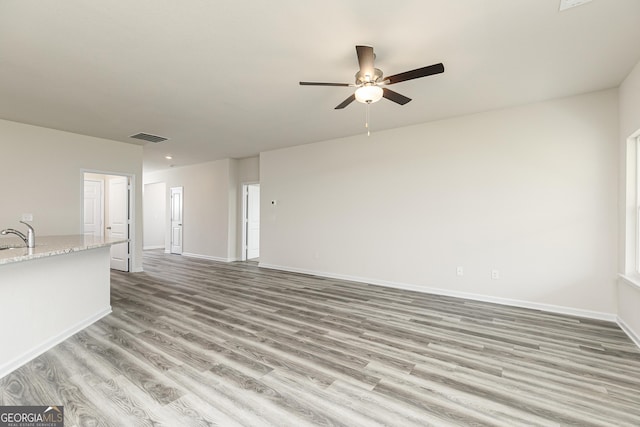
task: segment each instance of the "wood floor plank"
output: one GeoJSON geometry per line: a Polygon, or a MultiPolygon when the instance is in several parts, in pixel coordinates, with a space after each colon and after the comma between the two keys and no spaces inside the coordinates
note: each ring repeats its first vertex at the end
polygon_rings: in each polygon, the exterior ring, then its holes
{"type": "Polygon", "coordinates": [[[469,425],[486,426],[640,426],[640,351],[615,323],[507,306],[260,268],[256,263],[223,263],[146,251],[143,273],[112,272],[112,314],[77,334],[0,380],[0,405],[64,405],[68,426],[315,426],[427,426],[469,425]]]}

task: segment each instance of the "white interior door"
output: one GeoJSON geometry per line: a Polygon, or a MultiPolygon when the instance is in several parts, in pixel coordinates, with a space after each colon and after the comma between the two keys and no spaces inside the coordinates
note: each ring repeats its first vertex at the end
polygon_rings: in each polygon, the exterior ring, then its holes
{"type": "Polygon", "coordinates": [[[104,182],[95,180],[84,180],[84,224],[83,229],[84,235],[102,237],[104,228],[103,226],[104,220],[103,197],[104,182]]]}
{"type": "Polygon", "coordinates": [[[183,250],[183,187],[173,187],[171,190],[171,237],[170,252],[174,254],[182,254],[183,250]]]}
{"type": "MultiPolygon", "coordinates": [[[[108,182],[109,193],[108,194],[108,225],[107,229],[109,237],[125,239],[129,239],[129,185],[127,177],[111,177],[108,182]]],[[[111,246],[111,268],[122,271],[129,271],[129,242],[123,243],[111,246]]]]}
{"type": "Polygon", "coordinates": [[[259,258],[260,223],[260,188],[258,184],[247,185],[247,205],[246,214],[247,212],[246,225],[247,228],[246,233],[247,239],[246,243],[247,253],[247,259],[259,258]]]}

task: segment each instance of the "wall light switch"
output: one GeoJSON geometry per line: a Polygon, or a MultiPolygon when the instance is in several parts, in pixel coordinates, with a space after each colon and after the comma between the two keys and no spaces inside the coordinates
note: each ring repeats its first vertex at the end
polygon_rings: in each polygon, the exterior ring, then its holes
{"type": "Polygon", "coordinates": [[[458,266],[456,269],[456,272],[457,276],[463,276],[464,274],[464,270],[462,266],[458,266]]]}
{"type": "Polygon", "coordinates": [[[499,270],[495,269],[494,268],[491,272],[491,277],[493,280],[497,280],[500,279],[500,275],[499,270]]]}
{"type": "Polygon", "coordinates": [[[28,222],[33,221],[33,214],[31,213],[23,213],[22,216],[22,221],[28,222]]]}

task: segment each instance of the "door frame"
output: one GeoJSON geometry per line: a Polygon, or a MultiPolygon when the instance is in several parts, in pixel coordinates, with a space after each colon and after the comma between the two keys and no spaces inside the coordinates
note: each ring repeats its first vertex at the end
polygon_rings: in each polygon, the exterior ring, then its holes
{"type": "MultiPolygon", "coordinates": [[[[128,226],[129,240],[129,272],[134,271],[137,259],[135,251],[136,243],[135,238],[136,234],[135,201],[136,176],[131,174],[93,169],[80,169],[80,230],[79,234],[83,235],[84,229],[84,178],[87,173],[92,174],[116,176],[127,177],[130,186],[128,193],[129,198],[128,203],[128,208],[129,228],[128,226]]],[[[103,209],[106,209],[106,207],[103,202],[103,209]]]]}
{"type": "Polygon", "coordinates": [[[242,182],[242,208],[241,227],[242,231],[241,250],[241,261],[247,261],[247,236],[248,238],[247,227],[248,205],[247,201],[248,193],[248,187],[252,185],[260,185],[260,181],[249,181],[245,182],[242,182]]]}

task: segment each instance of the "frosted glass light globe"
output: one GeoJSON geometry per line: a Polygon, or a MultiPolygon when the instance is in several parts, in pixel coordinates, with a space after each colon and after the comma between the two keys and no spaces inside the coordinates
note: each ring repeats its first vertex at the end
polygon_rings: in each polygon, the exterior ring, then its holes
{"type": "Polygon", "coordinates": [[[359,88],[355,91],[355,97],[358,102],[365,103],[374,103],[380,100],[383,96],[383,90],[381,87],[374,85],[366,85],[359,88]]]}

